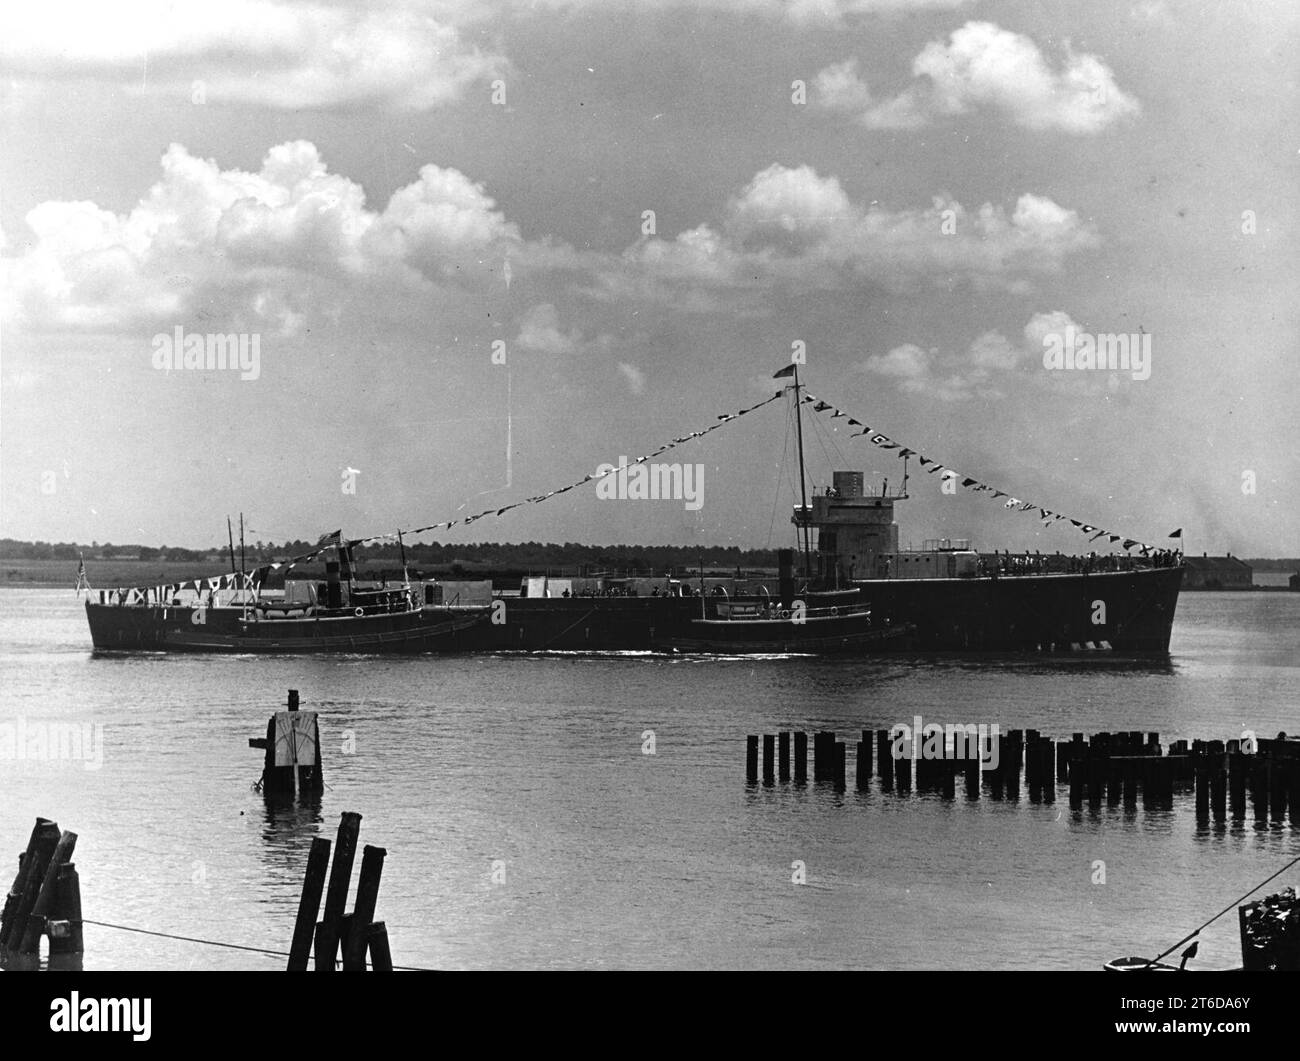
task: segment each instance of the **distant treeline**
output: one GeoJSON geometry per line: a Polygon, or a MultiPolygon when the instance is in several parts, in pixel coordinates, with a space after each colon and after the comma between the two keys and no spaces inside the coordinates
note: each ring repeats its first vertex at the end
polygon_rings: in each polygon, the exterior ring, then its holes
{"type": "MultiPolygon", "coordinates": [[[[669,569],[720,568],[768,568],[777,565],[776,550],[742,549],[735,546],[608,546],[529,542],[521,543],[435,543],[406,545],[408,563],[432,567],[495,570],[545,570],[559,567],[659,572],[669,569]]],[[[229,549],[198,550],[164,546],[118,545],[93,542],[88,546],[71,543],[24,542],[0,538],[0,559],[53,560],[124,560],[229,563],[229,549]]],[[[312,552],[316,543],[298,540],[282,543],[246,543],[244,555],[247,568],[312,552]]],[[[384,543],[356,549],[358,560],[400,560],[399,545],[384,543]]]]}

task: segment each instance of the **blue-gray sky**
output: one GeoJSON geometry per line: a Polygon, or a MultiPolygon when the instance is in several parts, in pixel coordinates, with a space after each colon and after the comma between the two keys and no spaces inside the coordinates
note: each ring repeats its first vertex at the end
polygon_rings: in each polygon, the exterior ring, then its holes
{"type": "MultiPolygon", "coordinates": [[[[0,447],[0,536],[198,545],[220,541],[226,514],[243,511],[260,539],[308,538],[338,526],[355,536],[446,520],[561,486],[622,455],[635,457],[761,397],[798,340],[806,345],[809,389],[917,450],[1023,499],[1148,542],[1184,525],[1192,551],[1296,555],[1300,323],[1298,223],[1300,12],[1293,3],[842,0],[316,2],[151,3],[10,5],[0,17],[0,447]],[[1150,375],[1044,368],[1044,340],[1074,333],[1151,335],[1150,375]],[[257,335],[258,374],[155,368],[156,336],[183,332],[257,335]],[[507,372],[513,399],[512,456],[506,463],[507,372]]],[[[704,464],[704,504],[598,500],[591,486],[444,535],[455,539],[779,545],[790,542],[786,422],[777,404],[660,458],[704,464]]],[[[903,541],[968,536],[983,548],[1089,549],[1076,533],[963,491],[951,498],[913,465],[913,499],[899,509],[903,541]]],[[[834,464],[897,480],[900,463],[821,419],[809,435],[809,466],[822,483],[834,464]]]]}

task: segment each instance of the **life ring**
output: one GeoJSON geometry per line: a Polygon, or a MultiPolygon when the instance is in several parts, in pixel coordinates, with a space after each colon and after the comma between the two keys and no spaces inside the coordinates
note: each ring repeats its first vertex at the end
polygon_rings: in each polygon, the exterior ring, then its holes
{"type": "Polygon", "coordinates": [[[778,619],[787,620],[791,617],[791,609],[783,608],[778,611],[778,619]]]}
{"type": "Polygon", "coordinates": [[[354,609],[354,615],[357,617],[364,617],[364,609],[359,606],[354,609]]]}
{"type": "Polygon", "coordinates": [[[838,607],[832,606],[829,610],[829,614],[833,617],[838,616],[838,607]]]}

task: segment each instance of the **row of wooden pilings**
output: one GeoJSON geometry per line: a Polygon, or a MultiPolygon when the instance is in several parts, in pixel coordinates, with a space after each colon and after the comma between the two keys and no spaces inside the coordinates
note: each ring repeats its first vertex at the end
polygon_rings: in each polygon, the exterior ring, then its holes
{"type": "MultiPolygon", "coordinates": [[[[1300,742],[1280,734],[1276,740],[1175,741],[1165,754],[1157,732],[1074,733],[1069,741],[1042,736],[1037,730],[1011,730],[965,746],[945,735],[942,757],[922,754],[926,739],[917,736],[915,757],[894,757],[896,742],[890,730],[864,730],[855,748],[854,777],[856,789],[867,790],[875,773],[883,790],[906,794],[915,788],[955,798],[959,775],[968,798],[978,798],[986,785],[993,799],[1020,799],[1022,776],[1031,802],[1055,802],[1058,783],[1067,786],[1071,807],[1136,806],[1140,792],[1144,807],[1171,807],[1175,791],[1194,790],[1197,821],[1245,820],[1249,801],[1255,821],[1300,823],[1300,742]]],[[[802,731],[747,736],[746,774],[749,784],[808,783],[808,734],[802,731]]],[[[847,788],[847,743],[830,730],[813,733],[813,783],[826,783],[841,791],[847,788]]]]}

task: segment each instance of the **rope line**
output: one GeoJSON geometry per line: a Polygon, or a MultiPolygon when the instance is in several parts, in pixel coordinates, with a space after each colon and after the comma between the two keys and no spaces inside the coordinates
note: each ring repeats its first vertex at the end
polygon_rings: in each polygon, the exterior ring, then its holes
{"type": "MultiPolygon", "coordinates": [[[[83,918],[71,922],[86,925],[94,925],[134,933],[212,946],[251,952],[280,957],[291,957],[289,952],[169,933],[83,918]]],[[[393,970],[431,972],[439,971],[427,968],[393,965],[393,970]]],[[[342,964],[342,960],[337,958],[333,961],[336,967],[342,964]]],[[[310,959],[315,959],[314,951],[308,954],[310,959]]],[[[364,963],[373,968],[373,962],[364,963]]]]}

